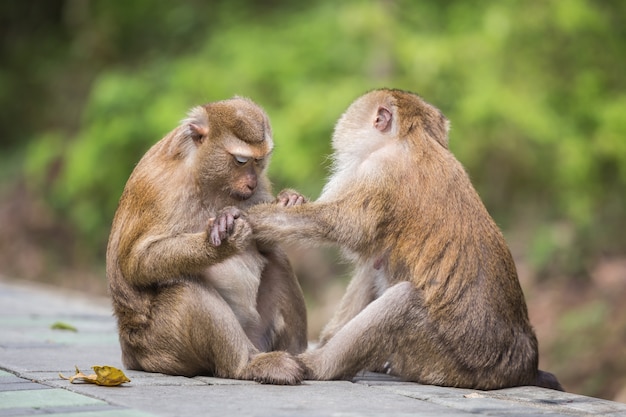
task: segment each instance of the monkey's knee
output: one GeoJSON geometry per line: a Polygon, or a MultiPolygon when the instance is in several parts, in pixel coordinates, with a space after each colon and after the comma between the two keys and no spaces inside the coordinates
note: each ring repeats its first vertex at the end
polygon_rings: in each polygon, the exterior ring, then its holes
{"type": "Polygon", "coordinates": [[[259,353],[252,358],[247,367],[244,375],[244,379],[253,380],[264,384],[287,385],[295,385],[300,383],[304,377],[304,371],[300,362],[295,358],[286,352],[278,351],[259,353]]]}

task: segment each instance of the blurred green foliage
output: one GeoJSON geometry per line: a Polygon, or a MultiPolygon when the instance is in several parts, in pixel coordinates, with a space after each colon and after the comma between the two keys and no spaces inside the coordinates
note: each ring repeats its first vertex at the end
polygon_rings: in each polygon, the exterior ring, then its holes
{"type": "Polygon", "coordinates": [[[0,157],[4,166],[18,154],[24,156],[24,172],[29,184],[82,233],[95,250],[103,247],[118,199],[131,169],[148,147],[171,130],[192,106],[237,95],[248,96],[266,108],[272,122],[277,145],[270,171],[277,188],[290,185],[316,197],[324,181],[333,123],[352,100],[369,89],[385,86],[412,90],[442,109],[452,122],[451,148],[467,168],[491,213],[505,229],[522,226],[530,230],[529,258],[539,270],[568,269],[569,273],[581,272],[594,254],[624,251],[626,183],[626,58],[626,3],[617,1],[568,0],[444,1],[416,2],[407,0],[286,2],[241,0],[225,2],[186,0],[172,4],[139,0],[127,2],[61,0],[25,5],[11,0],[0,5],[6,35],[1,48],[8,63],[0,71],[3,140],[7,150],[0,157]]]}
{"type": "MultiPolygon", "coordinates": [[[[626,2],[615,0],[378,0],[374,1],[180,0],[176,2],[87,0],[0,1],[0,223],[0,273],[50,276],[53,268],[78,271],[76,280],[82,280],[85,263],[101,272],[110,223],[125,182],[142,153],[177,125],[192,106],[237,95],[248,96],[265,108],[272,122],[276,146],[269,172],[277,190],[288,185],[316,198],[326,178],[333,125],[347,105],[367,90],[385,86],[415,91],[441,109],[451,121],[451,149],[466,167],[486,205],[511,242],[525,276],[546,278],[542,285],[523,283],[540,321],[560,311],[561,317],[540,344],[549,348],[547,357],[564,382],[590,395],[614,396],[623,386],[623,321],[619,261],[604,267],[604,278],[594,275],[594,263],[626,257],[626,76],[626,2]],[[588,300],[577,293],[594,285],[607,287],[588,300]],[[6,263],[19,265],[11,272],[6,263]]],[[[323,284],[317,281],[307,284],[315,289],[323,284]]]]}

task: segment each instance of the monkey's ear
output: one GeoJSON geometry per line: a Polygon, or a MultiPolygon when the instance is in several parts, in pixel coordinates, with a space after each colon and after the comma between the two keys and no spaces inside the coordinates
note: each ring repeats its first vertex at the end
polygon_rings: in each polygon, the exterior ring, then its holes
{"type": "Polygon", "coordinates": [[[374,122],[374,127],[383,134],[391,129],[392,121],[392,112],[388,108],[383,106],[379,106],[377,112],[374,122]]]}
{"type": "Polygon", "coordinates": [[[191,138],[196,145],[201,144],[208,135],[209,131],[208,118],[207,110],[202,106],[198,106],[191,109],[187,118],[183,120],[184,132],[185,137],[191,138]]]}
{"type": "Polygon", "coordinates": [[[188,128],[189,136],[193,139],[195,143],[200,144],[204,141],[208,134],[208,130],[205,126],[201,126],[194,123],[189,123],[188,128]]]}

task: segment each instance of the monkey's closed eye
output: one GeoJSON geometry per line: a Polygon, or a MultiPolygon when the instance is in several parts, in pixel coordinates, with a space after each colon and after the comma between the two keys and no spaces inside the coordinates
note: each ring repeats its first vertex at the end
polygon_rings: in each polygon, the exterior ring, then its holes
{"type": "Polygon", "coordinates": [[[250,158],[245,157],[238,155],[233,155],[233,156],[235,160],[238,165],[242,165],[246,164],[249,160],[250,158]]]}

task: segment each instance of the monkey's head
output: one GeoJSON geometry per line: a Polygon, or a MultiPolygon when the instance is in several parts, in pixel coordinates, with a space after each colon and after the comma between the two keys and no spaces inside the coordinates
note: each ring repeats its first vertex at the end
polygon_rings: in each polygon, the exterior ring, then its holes
{"type": "Polygon", "coordinates": [[[217,193],[223,197],[232,199],[235,203],[251,199],[258,190],[270,188],[265,173],[273,147],[272,134],[268,116],[258,105],[246,98],[236,97],[231,99],[211,103],[193,108],[181,127],[181,133],[187,159],[200,189],[211,195],[217,193]]]}
{"type": "Polygon", "coordinates": [[[339,120],[336,125],[333,137],[333,146],[338,157],[345,159],[349,158],[362,160],[379,151],[383,151],[386,147],[392,143],[411,141],[430,141],[448,149],[448,137],[449,123],[445,116],[436,108],[417,95],[406,91],[391,89],[379,89],[367,93],[353,102],[339,120]]]}

